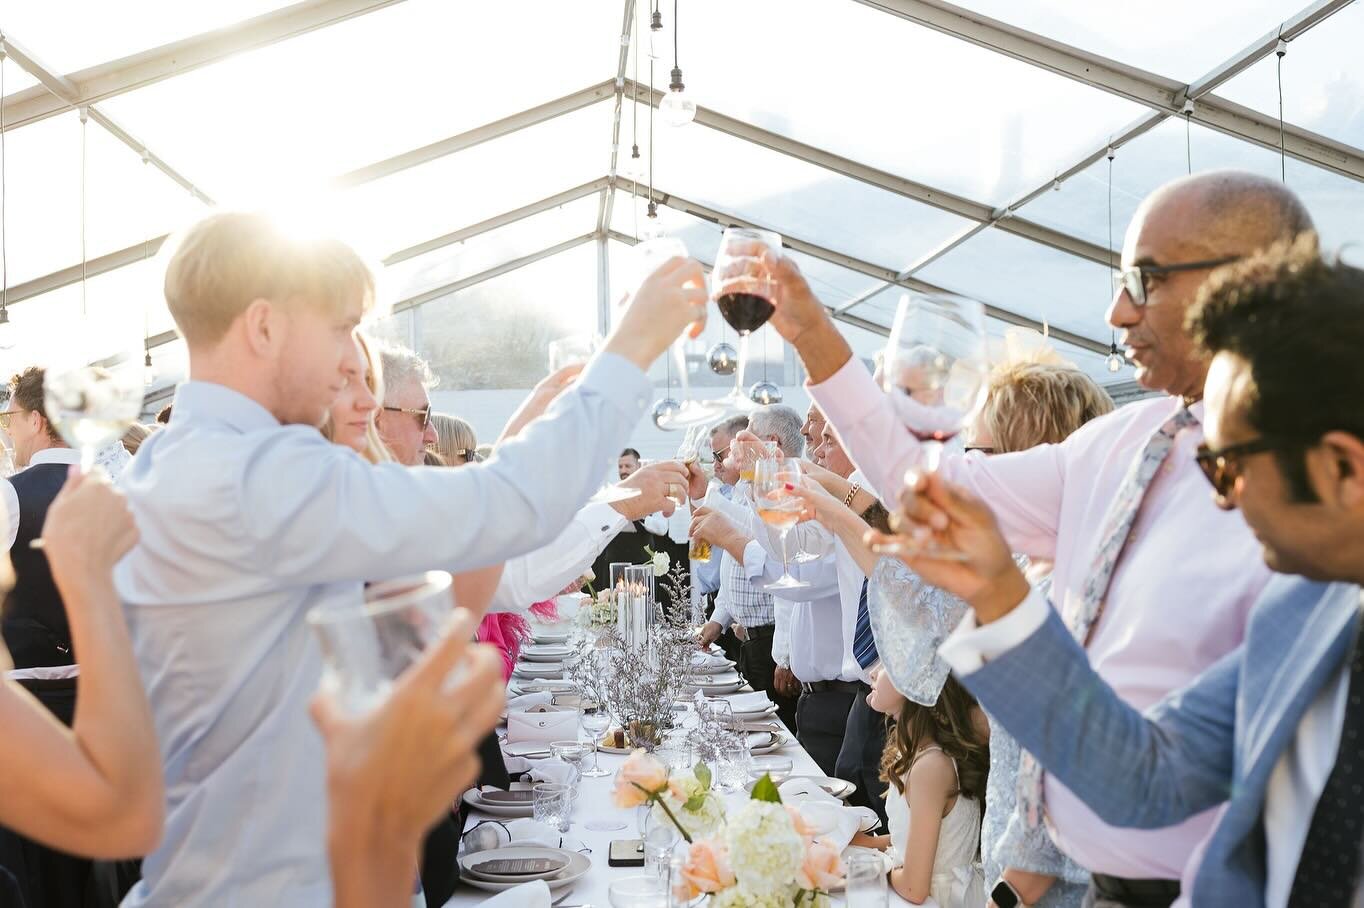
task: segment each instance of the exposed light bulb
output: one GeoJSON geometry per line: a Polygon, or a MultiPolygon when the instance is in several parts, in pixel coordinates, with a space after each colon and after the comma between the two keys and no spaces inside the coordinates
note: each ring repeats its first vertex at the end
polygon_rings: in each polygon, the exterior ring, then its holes
{"type": "Polygon", "coordinates": [[[144,359],[144,387],[151,388],[159,377],[159,371],[154,364],[151,356],[150,349],[147,348],[144,359]]]}
{"type": "Polygon", "coordinates": [[[696,115],[696,103],[684,93],[685,86],[682,80],[682,72],[679,67],[674,67],[671,72],[670,89],[659,105],[659,113],[666,124],[675,127],[683,126],[693,121],[696,115]]]}
{"type": "Polygon", "coordinates": [[[8,311],[4,308],[0,308],[0,349],[11,349],[16,346],[18,339],[18,332],[10,319],[8,311]]]}
{"type": "Polygon", "coordinates": [[[1111,373],[1116,373],[1120,371],[1125,363],[1124,358],[1119,352],[1115,342],[1111,342],[1110,349],[1105,361],[1107,369],[1111,373]]]}

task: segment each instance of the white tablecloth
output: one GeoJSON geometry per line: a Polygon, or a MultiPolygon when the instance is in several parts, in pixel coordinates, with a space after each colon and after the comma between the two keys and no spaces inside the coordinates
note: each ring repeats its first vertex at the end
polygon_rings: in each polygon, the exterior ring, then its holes
{"type": "MultiPolygon", "coordinates": [[[[590,904],[594,908],[609,908],[608,887],[612,879],[643,874],[643,868],[615,868],[607,865],[610,843],[614,840],[639,838],[636,811],[615,809],[611,799],[615,770],[626,760],[624,756],[600,753],[601,767],[613,772],[610,776],[581,779],[577,806],[567,837],[581,840],[591,851],[592,869],[574,885],[564,903],[568,905],[590,904]],[[626,825],[622,829],[604,832],[586,829],[588,820],[613,817],[626,825]]],[[[812,757],[793,739],[787,747],[777,752],[792,759],[792,775],[824,776],[812,757]]],[[[455,896],[446,904],[446,908],[476,905],[494,894],[462,884],[455,896]]],[[[464,828],[471,829],[478,821],[495,818],[473,811],[464,828]]],[[[909,905],[891,891],[888,904],[894,906],[909,905]]],[[[747,799],[747,791],[723,796],[727,799],[747,799]]],[[[842,899],[835,894],[833,901],[842,905],[842,899]]],[[[561,889],[553,894],[557,897],[564,893],[561,889]]]]}

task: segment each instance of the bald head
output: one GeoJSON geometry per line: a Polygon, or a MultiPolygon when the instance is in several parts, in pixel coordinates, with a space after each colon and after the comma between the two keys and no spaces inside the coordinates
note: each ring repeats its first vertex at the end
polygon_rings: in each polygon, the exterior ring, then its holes
{"type": "Polygon", "coordinates": [[[1123,268],[1144,267],[1145,306],[1140,304],[1124,291],[1117,294],[1107,316],[1111,325],[1121,330],[1120,340],[1137,369],[1136,378],[1144,387],[1190,398],[1201,397],[1207,365],[1184,333],[1184,316],[1217,262],[1250,256],[1274,244],[1312,230],[1312,221],[1301,201],[1280,182],[1241,171],[1212,171],[1184,177],[1160,187],[1141,203],[1127,231],[1122,254],[1123,268]],[[1197,266],[1169,272],[1163,266],[1190,265],[1197,266]]]}
{"type": "Polygon", "coordinates": [[[1312,220],[1301,200],[1280,181],[1243,171],[1221,170],[1190,175],[1165,184],[1145,199],[1133,220],[1133,227],[1153,221],[1170,225],[1170,230],[1192,249],[1200,246],[1209,257],[1248,255],[1313,229],[1312,220]]]}

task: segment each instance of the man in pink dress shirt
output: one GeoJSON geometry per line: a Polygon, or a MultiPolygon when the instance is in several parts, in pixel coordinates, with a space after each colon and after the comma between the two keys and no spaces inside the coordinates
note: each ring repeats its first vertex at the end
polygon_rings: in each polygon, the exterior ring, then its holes
{"type": "MultiPolygon", "coordinates": [[[[1135,290],[1119,290],[1107,314],[1136,366],[1138,383],[1165,395],[1131,404],[1086,425],[1063,443],[990,458],[974,452],[944,459],[943,473],[990,503],[1013,550],[1054,563],[1052,604],[1063,611],[1078,606],[1100,545],[1110,504],[1155,432],[1185,405],[1199,419],[1205,368],[1182,329],[1184,315],[1212,268],[1312,227],[1301,202],[1281,184],[1242,172],[1212,172],[1180,179],[1157,190],[1141,204],[1126,234],[1121,267],[1140,268],[1135,290]]],[[[1257,544],[1239,515],[1217,510],[1192,455],[1203,437],[1200,425],[1182,429],[1144,496],[1086,645],[1092,666],[1128,702],[1142,710],[1191,679],[1241,642],[1249,608],[1268,579],[1257,544]]],[[[772,324],[802,355],[814,399],[882,500],[891,501],[901,492],[905,471],[918,463],[918,443],[897,415],[896,408],[857,360],[793,262],[784,258],[774,266],[782,288],[772,324]]],[[[1184,864],[1214,823],[1211,810],[1166,830],[1138,831],[1109,827],[1060,784],[1045,777],[1043,791],[1048,824],[1060,848],[1096,875],[1087,902],[1100,905],[1167,906],[1177,897],[1184,864]]],[[[1027,904],[1041,897],[1043,891],[1019,893],[1027,904]]]]}

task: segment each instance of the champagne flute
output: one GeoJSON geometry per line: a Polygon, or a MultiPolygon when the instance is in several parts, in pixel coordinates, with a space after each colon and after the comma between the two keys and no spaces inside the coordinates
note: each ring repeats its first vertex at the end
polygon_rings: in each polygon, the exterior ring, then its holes
{"type": "MultiPolygon", "coordinates": [[[[682,398],[679,407],[658,416],[656,423],[660,429],[668,430],[683,429],[715,421],[723,412],[725,407],[717,402],[694,400],[691,395],[685,348],[686,338],[685,333],[670,346],[678,371],[682,398]]],[[[633,250],[635,277],[633,285],[636,289],[655,271],[670,259],[689,257],[684,241],[674,237],[657,237],[637,244],[633,250]]]]}
{"type": "MultiPolygon", "coordinates": [[[[882,387],[896,398],[896,406],[908,429],[920,442],[919,463],[905,474],[905,483],[917,482],[918,471],[937,472],[945,444],[972,424],[986,397],[989,366],[984,326],[984,307],[978,301],[949,294],[903,294],[888,341],[882,371],[882,387]]],[[[960,556],[931,541],[921,551],[946,559],[960,556]]],[[[881,546],[881,551],[898,551],[901,545],[881,546]]]]}
{"type": "MultiPolygon", "coordinates": [[[[687,467],[696,466],[709,475],[713,475],[714,453],[710,443],[709,433],[703,432],[697,435],[689,452],[683,462],[687,467]]],[[[707,540],[693,538],[689,552],[689,560],[704,563],[709,562],[712,556],[712,546],[707,540]]]]}
{"type": "Polygon", "coordinates": [[[787,485],[798,485],[801,481],[800,461],[795,458],[765,458],[756,463],[754,471],[754,500],[758,515],[766,523],[780,530],[784,575],[764,588],[769,591],[776,591],[806,588],[809,584],[790,575],[787,542],[788,533],[799,521],[803,505],[801,499],[787,490],[787,485]]]}
{"type": "Polygon", "coordinates": [[[763,326],[774,313],[777,289],[775,278],[762,266],[759,257],[765,250],[780,256],[783,239],[776,233],[760,229],[731,227],[724,230],[712,273],[714,283],[713,294],[722,317],[740,336],[740,346],[734,388],[722,401],[726,406],[726,412],[749,413],[757,406],[745,395],[745,372],[748,359],[750,334],[763,326]]]}

